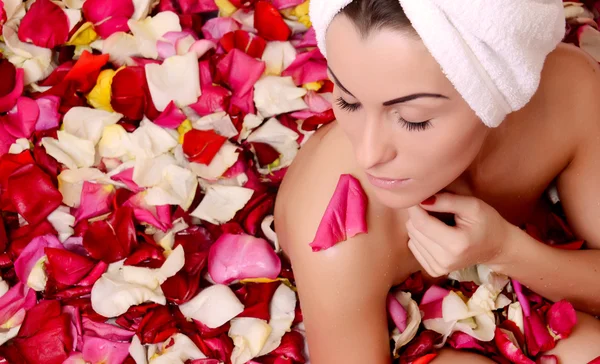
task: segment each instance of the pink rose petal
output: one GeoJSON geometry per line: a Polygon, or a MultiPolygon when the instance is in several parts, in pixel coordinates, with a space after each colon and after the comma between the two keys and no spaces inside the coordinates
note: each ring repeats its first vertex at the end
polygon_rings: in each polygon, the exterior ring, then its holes
{"type": "Polygon", "coordinates": [[[101,338],[90,336],[83,336],[83,342],[82,353],[85,361],[93,363],[121,363],[126,359],[129,354],[130,342],[115,342],[101,338]]]}
{"type": "Polygon", "coordinates": [[[68,41],[69,32],[69,22],[66,14],[60,7],[49,0],[36,0],[20,23],[18,34],[19,40],[32,43],[40,47],[51,49],[68,41]]]}
{"type": "Polygon", "coordinates": [[[393,321],[396,325],[400,332],[401,333],[405,331],[407,326],[408,314],[406,310],[402,305],[396,298],[393,294],[388,293],[387,300],[387,309],[393,321]]]}
{"type": "Polygon", "coordinates": [[[14,265],[17,276],[22,283],[26,284],[32,269],[39,259],[43,257],[45,254],[44,248],[50,247],[51,248],[63,249],[62,245],[55,235],[44,235],[32,239],[15,261],[14,265]]]}
{"type": "Polygon", "coordinates": [[[304,33],[300,39],[301,40],[293,40],[292,43],[295,48],[299,49],[311,47],[317,47],[316,33],[313,27],[311,27],[308,31],[304,33]]]}
{"type": "Polygon", "coordinates": [[[89,181],[84,181],[81,196],[81,200],[80,205],[75,214],[76,224],[82,220],[93,218],[107,213],[111,211],[111,203],[116,190],[114,186],[88,182],[89,181]]]}
{"type": "Polygon", "coordinates": [[[101,338],[112,341],[130,341],[135,334],[135,332],[110,324],[93,321],[86,317],[83,317],[82,321],[83,327],[83,331],[86,336],[91,336],[101,338]]]}
{"type": "Polygon", "coordinates": [[[61,309],[62,313],[67,314],[70,318],[71,323],[70,328],[70,333],[73,340],[73,348],[81,349],[82,341],[82,330],[81,319],[80,315],[79,308],[74,306],[63,306],[61,309]]]}
{"type": "Polygon", "coordinates": [[[291,76],[293,79],[296,85],[302,85],[307,83],[319,81],[328,79],[326,60],[320,52],[318,48],[312,50],[298,55],[292,64],[282,72],[282,76],[291,76]]]}
{"type": "Polygon", "coordinates": [[[111,179],[115,181],[124,183],[127,187],[129,189],[134,192],[139,192],[143,190],[143,188],[139,187],[133,180],[133,174],[134,168],[130,168],[123,170],[123,171],[112,176],[111,179]]]}
{"type": "Polygon", "coordinates": [[[265,278],[276,279],[281,270],[281,261],[271,246],[266,240],[247,235],[241,235],[223,234],[219,238],[210,248],[208,260],[208,271],[211,277],[216,283],[223,284],[228,284],[236,280],[252,278],[265,278]]]}
{"type": "Polygon", "coordinates": [[[163,231],[167,231],[171,226],[170,205],[158,206],[150,206],[145,203],[144,196],[140,193],[138,193],[125,202],[124,206],[128,206],[132,207],[135,218],[140,222],[145,222],[163,231]]]}
{"type": "Polygon", "coordinates": [[[207,21],[202,28],[202,33],[206,39],[211,40],[219,41],[224,35],[228,33],[236,30],[240,30],[240,24],[231,17],[217,17],[207,21]]]}
{"type": "MultiPolygon", "coordinates": [[[[166,108],[154,122],[155,124],[164,128],[175,129],[186,119],[186,115],[177,107],[173,101],[171,101],[166,108]]],[[[203,90],[203,94],[207,91],[203,90]]]]}
{"type": "Polygon", "coordinates": [[[366,219],[367,197],[362,188],[359,181],[349,174],[341,175],[332,198],[329,203],[319,226],[314,240],[310,245],[314,252],[330,248],[338,243],[346,240],[360,233],[367,233],[366,219]]]}
{"type": "Polygon", "coordinates": [[[61,116],[58,111],[60,104],[60,98],[57,96],[50,95],[48,96],[43,96],[35,100],[38,106],[39,110],[39,116],[35,125],[35,131],[42,131],[55,128],[59,126],[61,116]]]}
{"type": "Polygon", "coordinates": [[[456,331],[452,335],[447,342],[452,348],[457,349],[478,350],[483,351],[485,350],[479,343],[476,339],[471,336],[467,334],[462,332],[456,331]]]}
{"type": "Polygon", "coordinates": [[[212,114],[219,111],[226,111],[231,96],[231,92],[222,86],[215,86],[211,84],[202,86],[202,94],[196,103],[189,105],[199,116],[204,116],[212,114]]]}
{"type": "Polygon", "coordinates": [[[234,94],[245,95],[253,89],[254,85],[262,75],[266,67],[264,62],[256,59],[237,49],[232,49],[217,65],[217,73],[221,76],[222,80],[228,84],[234,92],[234,94]]]}
{"type": "Polygon", "coordinates": [[[332,108],[332,104],[327,100],[319,94],[314,91],[309,91],[304,98],[304,100],[309,107],[310,112],[318,113],[322,113],[332,108]]]}
{"type": "Polygon", "coordinates": [[[271,2],[276,9],[280,10],[295,7],[303,3],[304,3],[305,0],[272,0],[271,2]]]}
{"type": "Polygon", "coordinates": [[[423,320],[434,319],[443,317],[442,310],[443,300],[450,292],[450,291],[434,285],[429,288],[425,293],[421,301],[419,308],[423,315],[423,320]]]}
{"type": "Polygon", "coordinates": [[[554,355],[543,355],[537,359],[536,364],[559,364],[558,358],[554,355]]]}
{"type": "Polygon", "coordinates": [[[16,104],[16,107],[9,112],[5,121],[5,128],[11,135],[17,138],[30,138],[35,128],[40,112],[37,102],[27,97],[19,97],[16,104]]]}
{"type": "Polygon", "coordinates": [[[546,318],[549,329],[553,331],[554,335],[561,339],[568,338],[577,322],[577,314],[572,304],[564,300],[562,300],[553,304],[550,309],[546,313],[546,318]]]}
{"type": "MultiPolygon", "coordinates": [[[[0,325],[3,325],[20,311],[24,314],[24,313],[35,305],[37,300],[35,291],[31,289],[21,282],[17,282],[14,286],[9,289],[4,295],[0,297],[0,325]]],[[[20,322],[14,322],[14,326],[20,324],[20,322]]],[[[24,317],[21,317],[21,322],[24,317]]]]}

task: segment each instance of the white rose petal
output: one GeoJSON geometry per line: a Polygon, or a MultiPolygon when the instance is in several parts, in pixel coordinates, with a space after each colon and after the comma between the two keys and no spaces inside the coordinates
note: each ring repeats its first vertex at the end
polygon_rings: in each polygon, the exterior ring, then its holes
{"type": "Polygon", "coordinates": [[[228,286],[220,284],[215,284],[204,289],[197,295],[189,301],[178,307],[186,318],[191,318],[200,322],[210,328],[217,328],[228,322],[239,314],[244,311],[244,306],[239,300],[233,291],[228,286]]]}
{"type": "Polygon", "coordinates": [[[244,118],[243,124],[242,125],[242,129],[240,133],[239,142],[245,140],[249,136],[252,131],[263,123],[264,119],[260,116],[253,114],[247,114],[244,118]]]}
{"type": "Polygon", "coordinates": [[[6,342],[17,336],[20,329],[21,325],[20,325],[13,327],[5,331],[5,329],[1,330],[0,331],[0,345],[2,345],[6,342]]]}
{"type": "Polygon", "coordinates": [[[40,292],[45,290],[47,281],[47,274],[45,268],[45,264],[47,261],[46,255],[44,255],[36,262],[29,275],[27,281],[28,286],[36,291],[40,292]]]}
{"type": "Polygon", "coordinates": [[[127,132],[121,125],[116,124],[104,127],[101,139],[98,144],[98,148],[99,156],[105,158],[120,158],[125,156],[130,152],[131,146],[131,141],[130,136],[127,132]]]}
{"type": "Polygon", "coordinates": [[[171,205],[179,205],[183,210],[187,210],[192,203],[195,196],[198,183],[197,177],[190,171],[175,165],[170,165],[162,171],[162,179],[158,186],[150,188],[145,196],[146,203],[152,206],[171,205]]]}
{"type": "Polygon", "coordinates": [[[13,17],[18,19],[22,18],[25,14],[25,9],[24,4],[22,0],[3,0],[4,5],[4,9],[8,20],[11,20],[13,17]]]}
{"type": "Polygon", "coordinates": [[[24,151],[30,149],[30,144],[27,138],[19,138],[10,146],[9,150],[9,154],[19,154],[24,151]]]}
{"type": "Polygon", "coordinates": [[[271,327],[263,320],[255,318],[244,318],[231,319],[231,325],[228,336],[231,337],[234,343],[234,349],[231,356],[232,364],[243,364],[247,362],[258,355],[264,346],[271,333],[271,327]]]}
{"type": "Polygon", "coordinates": [[[152,8],[156,3],[156,1],[152,0],[133,0],[134,8],[134,13],[131,19],[138,20],[142,19],[147,17],[149,13],[152,8]]]}
{"type": "Polygon", "coordinates": [[[196,102],[201,94],[198,60],[193,52],[181,56],[177,55],[167,58],[161,65],[157,64],[147,64],[145,67],[148,85],[154,104],[159,111],[163,111],[172,100],[179,107],[187,106],[196,102]]]}
{"type": "Polygon", "coordinates": [[[123,116],[123,114],[85,107],[73,107],[64,115],[63,122],[64,130],[70,134],[82,139],[88,140],[92,142],[96,145],[100,140],[102,136],[104,128],[107,126],[116,124],[123,116]]]}
{"type": "Polygon", "coordinates": [[[406,310],[408,314],[408,321],[406,329],[401,334],[398,328],[394,328],[392,335],[395,345],[394,354],[402,347],[409,343],[415,336],[419,328],[421,321],[421,316],[418,305],[412,298],[410,293],[399,291],[394,295],[399,302],[406,310]]]}
{"type": "Polygon", "coordinates": [[[282,338],[286,332],[290,332],[292,323],[295,317],[296,295],[289,287],[282,283],[275,292],[270,303],[270,319],[268,323],[272,330],[266,342],[258,355],[259,356],[265,355],[276,349],[281,343],[282,338]]]}
{"type": "Polygon", "coordinates": [[[66,206],[60,206],[48,216],[48,220],[56,231],[58,232],[58,237],[62,244],[65,241],[74,234],[75,217],[70,214],[70,209],[66,206]]]}
{"type": "Polygon", "coordinates": [[[276,253],[277,253],[281,252],[281,248],[278,242],[278,239],[276,233],[271,227],[271,226],[274,221],[274,217],[273,215],[269,215],[265,217],[261,223],[261,229],[263,233],[267,239],[269,241],[274,245],[274,249],[276,253]]]}
{"type": "Polygon", "coordinates": [[[141,56],[141,52],[138,48],[138,43],[133,35],[123,32],[117,32],[110,35],[107,39],[103,40],[101,45],[103,54],[109,54],[109,60],[118,66],[129,65],[134,65],[135,63],[131,58],[135,56],[141,56]]]}
{"type": "Polygon", "coordinates": [[[230,138],[238,134],[238,132],[229,115],[225,112],[217,112],[200,118],[196,120],[192,123],[193,128],[199,130],[214,130],[218,134],[227,138],[230,138]]]}
{"type": "Polygon", "coordinates": [[[149,364],[185,364],[188,360],[203,359],[207,357],[204,354],[193,342],[190,338],[183,334],[177,333],[172,336],[162,344],[163,348],[157,353],[151,357],[149,364]]]}
{"type": "Polygon", "coordinates": [[[154,59],[158,58],[157,43],[166,32],[181,32],[182,28],[179,22],[179,17],[174,13],[170,11],[159,12],[159,13],[153,17],[149,17],[142,20],[129,19],[128,26],[136,41],[138,49],[142,57],[154,59]]]}
{"type": "Polygon", "coordinates": [[[519,302],[515,302],[511,304],[510,303],[508,310],[508,319],[514,322],[520,330],[523,335],[524,333],[524,320],[523,311],[521,306],[519,302]]]}
{"type": "Polygon", "coordinates": [[[72,31],[75,26],[76,25],[80,22],[82,18],[82,14],[80,10],[74,9],[63,9],[64,12],[68,19],[69,27],[69,32],[72,31]]]}
{"type": "Polygon", "coordinates": [[[221,147],[209,165],[207,165],[191,162],[187,167],[199,177],[209,180],[215,180],[219,178],[232,166],[237,162],[239,154],[238,147],[227,140],[221,147]]]}
{"type": "Polygon", "coordinates": [[[168,166],[177,164],[175,159],[169,154],[164,154],[154,158],[136,158],[132,179],[139,187],[151,187],[156,186],[162,181],[162,174],[157,172],[165,170],[168,166]]]}
{"type": "Polygon", "coordinates": [[[62,0],[63,4],[65,4],[68,8],[72,9],[76,9],[78,10],[82,9],[84,1],[86,0],[62,0]]]}
{"type": "Polygon", "coordinates": [[[145,346],[141,344],[141,342],[137,335],[134,335],[130,346],[128,351],[131,356],[136,364],[148,364],[147,355],[147,351],[145,346]]]}
{"type": "Polygon", "coordinates": [[[280,153],[278,166],[270,169],[259,168],[259,172],[265,174],[273,170],[277,170],[287,167],[291,164],[297,153],[299,148],[299,145],[296,140],[298,138],[298,134],[292,130],[284,126],[275,118],[271,118],[260,127],[253,132],[247,139],[248,142],[257,142],[269,144],[271,146],[280,153]]]}
{"type": "Polygon", "coordinates": [[[254,11],[248,11],[245,9],[238,9],[231,17],[237,21],[242,24],[242,30],[250,32],[256,33],[256,29],[254,27],[254,11]]]}
{"type": "Polygon", "coordinates": [[[254,191],[251,189],[240,187],[212,185],[207,191],[206,195],[197,208],[193,211],[191,215],[198,218],[209,222],[213,224],[222,224],[231,220],[239,210],[241,210],[251,198],[254,191]]]}
{"type": "Polygon", "coordinates": [[[10,288],[7,282],[2,279],[2,277],[0,277],[0,297],[2,297],[10,288]]]}
{"type": "Polygon", "coordinates": [[[58,140],[48,137],[42,138],[42,144],[46,150],[47,153],[61,163],[65,165],[70,169],[74,169],[86,167],[90,167],[94,164],[95,158],[95,153],[94,144],[88,140],[81,139],[66,132],[61,130],[57,131],[58,140]]]}
{"type": "Polygon", "coordinates": [[[308,106],[303,99],[307,92],[307,89],[296,87],[291,77],[286,77],[268,76],[262,78],[255,83],[254,88],[254,101],[258,110],[263,117],[270,117],[285,113],[306,109],[308,106]]]}
{"type": "Polygon", "coordinates": [[[125,281],[131,283],[145,286],[154,290],[159,288],[161,284],[165,282],[170,277],[176,274],[184,266],[185,260],[183,247],[180,245],[174,250],[173,250],[167,259],[160,268],[152,269],[134,266],[123,266],[121,269],[122,276],[125,281]]]}
{"type": "Polygon", "coordinates": [[[267,43],[267,45],[263,53],[262,58],[266,65],[265,73],[268,75],[280,76],[283,71],[293,63],[297,56],[297,52],[293,45],[288,41],[272,41],[267,43]]]}
{"type": "Polygon", "coordinates": [[[146,119],[144,119],[136,130],[132,133],[130,137],[132,145],[132,150],[137,158],[153,158],[168,152],[176,146],[179,145],[177,139],[167,131],[161,127],[146,119]]]}
{"type": "Polygon", "coordinates": [[[59,189],[63,197],[63,203],[70,207],[77,208],[80,204],[80,198],[84,181],[107,181],[106,176],[99,170],[95,168],[80,168],[82,169],[64,170],[58,175],[59,189]]]}
{"type": "Polygon", "coordinates": [[[157,231],[153,236],[155,242],[165,249],[167,251],[172,250],[175,240],[175,234],[188,228],[189,226],[184,220],[183,218],[179,218],[173,222],[173,227],[166,232],[161,231],[157,231]]]}

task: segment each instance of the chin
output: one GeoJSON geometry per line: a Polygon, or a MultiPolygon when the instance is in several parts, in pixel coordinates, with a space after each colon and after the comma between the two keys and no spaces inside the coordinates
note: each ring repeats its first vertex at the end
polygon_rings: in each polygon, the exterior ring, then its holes
{"type": "Polygon", "coordinates": [[[413,206],[420,204],[424,200],[432,195],[422,197],[425,196],[421,193],[414,193],[416,192],[408,193],[400,193],[396,191],[392,191],[377,189],[374,191],[375,196],[380,203],[385,206],[392,209],[406,209],[413,206]]]}

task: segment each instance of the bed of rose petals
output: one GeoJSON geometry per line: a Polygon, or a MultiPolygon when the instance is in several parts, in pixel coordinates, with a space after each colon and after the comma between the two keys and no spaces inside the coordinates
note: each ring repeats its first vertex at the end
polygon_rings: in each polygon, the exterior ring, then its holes
{"type": "MultiPolygon", "coordinates": [[[[301,0],[34,0],[0,0],[0,363],[97,363],[294,364],[308,362],[301,312],[289,263],[282,257],[272,223],[277,188],[301,144],[321,125],[333,120],[330,99],[333,85],[327,79],[325,61],[317,49],[308,14],[308,2],[301,0]]],[[[402,362],[426,363],[442,344],[480,352],[505,362],[525,363],[569,333],[575,320],[569,303],[550,304],[519,285],[480,267],[456,273],[444,287],[424,287],[418,273],[388,295],[393,354],[402,362]]],[[[594,4],[565,3],[570,39],[594,54],[599,42],[594,4]]],[[[347,224],[327,244],[366,230],[351,212],[357,187],[346,182],[347,224]]]]}

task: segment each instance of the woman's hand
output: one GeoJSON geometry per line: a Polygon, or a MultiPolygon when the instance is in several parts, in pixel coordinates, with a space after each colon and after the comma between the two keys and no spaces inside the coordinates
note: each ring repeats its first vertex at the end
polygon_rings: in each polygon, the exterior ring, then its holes
{"type": "Polygon", "coordinates": [[[406,224],[409,237],[408,247],[427,273],[433,277],[443,276],[453,271],[469,267],[478,264],[491,264],[497,260],[509,241],[512,231],[518,228],[508,222],[492,207],[481,200],[474,197],[457,195],[449,193],[440,193],[419,204],[408,209],[409,219],[406,224]],[[449,226],[435,217],[429,215],[427,211],[454,214],[456,226],[449,226]]]}

